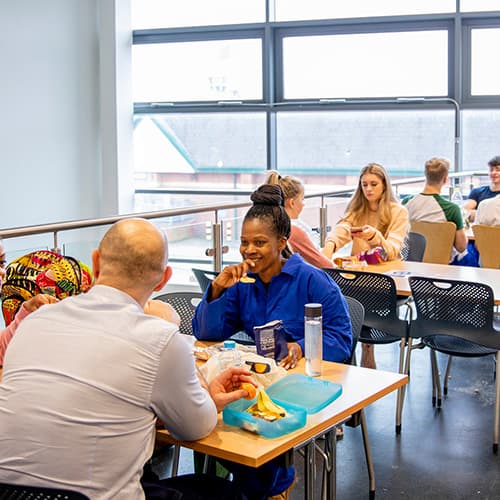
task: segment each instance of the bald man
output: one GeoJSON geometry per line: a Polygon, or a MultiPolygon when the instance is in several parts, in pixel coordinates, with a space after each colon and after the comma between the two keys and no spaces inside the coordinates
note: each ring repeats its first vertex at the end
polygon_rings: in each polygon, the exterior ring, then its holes
{"type": "Polygon", "coordinates": [[[52,306],[35,311],[20,324],[6,354],[0,391],[0,477],[3,482],[64,488],[81,492],[93,499],[141,499],[146,497],[140,481],[144,465],[152,455],[157,417],[161,419],[172,435],[183,440],[196,440],[210,433],[217,421],[217,414],[227,403],[248,395],[238,384],[251,380],[249,371],[234,368],[222,373],[206,389],[200,384],[190,346],[174,323],[144,313],[144,308],[153,291],[161,289],[171,276],[165,235],[149,222],[141,219],[127,219],[112,225],[91,257],[95,284],[88,293],[68,298],[52,306]]]}

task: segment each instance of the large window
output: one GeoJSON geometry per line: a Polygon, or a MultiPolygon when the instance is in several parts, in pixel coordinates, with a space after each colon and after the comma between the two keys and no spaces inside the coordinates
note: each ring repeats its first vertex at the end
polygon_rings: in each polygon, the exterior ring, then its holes
{"type": "MultiPolygon", "coordinates": [[[[456,0],[432,0],[416,2],[356,0],[350,2],[278,0],[187,2],[133,0],[133,83],[135,107],[134,152],[137,188],[252,189],[263,180],[267,169],[276,169],[305,179],[310,190],[353,184],[361,167],[372,160],[384,164],[395,178],[420,175],[426,158],[437,155],[449,157],[455,168],[484,169],[488,158],[497,153],[500,106],[500,78],[495,47],[500,36],[500,2],[461,0],[459,13],[456,0]]],[[[175,206],[211,201],[203,195],[168,193],[176,198],[175,206]]]]}
{"type": "Polygon", "coordinates": [[[133,29],[160,28],[186,26],[215,25],[260,22],[265,21],[265,0],[156,0],[131,0],[133,29]]]}
{"type": "Polygon", "coordinates": [[[305,171],[310,174],[310,182],[316,185],[317,190],[326,185],[339,186],[354,182],[360,169],[371,161],[383,164],[394,177],[417,176],[422,174],[424,162],[431,156],[444,156],[454,160],[454,111],[438,111],[382,111],[289,112],[278,113],[278,163],[282,172],[302,175],[305,171]]]}
{"type": "Polygon", "coordinates": [[[276,10],[276,19],[280,21],[314,19],[372,17],[417,14],[426,14],[446,12],[454,12],[456,0],[421,0],[417,1],[385,0],[357,0],[343,1],[321,0],[275,0],[276,10]]]}
{"type": "Polygon", "coordinates": [[[235,100],[244,99],[249,100],[262,98],[262,48],[260,39],[245,39],[243,40],[223,40],[196,42],[145,44],[133,46],[133,93],[135,102],[203,101],[231,99],[235,100]]]}
{"type": "Polygon", "coordinates": [[[491,49],[497,45],[500,38],[500,26],[499,28],[481,29],[473,29],[471,35],[471,95],[500,95],[500,69],[498,51],[491,49]]]}
{"type": "Polygon", "coordinates": [[[284,99],[323,98],[348,98],[414,96],[445,96],[448,92],[448,34],[446,30],[432,31],[394,32],[288,37],[283,40],[284,99]]]}

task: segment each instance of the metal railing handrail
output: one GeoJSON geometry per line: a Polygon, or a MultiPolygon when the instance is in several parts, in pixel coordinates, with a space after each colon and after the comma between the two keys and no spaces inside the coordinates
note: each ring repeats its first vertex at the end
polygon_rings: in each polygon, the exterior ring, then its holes
{"type": "MultiPolygon", "coordinates": [[[[203,205],[172,209],[126,214],[90,219],[86,219],[4,229],[0,229],[0,238],[7,239],[17,237],[29,236],[49,233],[53,233],[53,249],[59,252],[58,233],[65,231],[110,225],[120,220],[131,218],[155,219],[209,212],[213,212],[214,216],[213,227],[214,253],[214,270],[220,270],[222,262],[222,231],[218,213],[223,210],[248,207],[252,204],[249,200],[244,202],[231,202],[203,205]]],[[[325,202],[326,198],[351,194],[357,186],[351,186],[331,190],[306,194],[304,198],[314,198],[319,197],[321,201],[320,212],[320,233],[322,245],[326,236],[327,228],[326,206],[325,202]]],[[[190,190],[174,190],[180,194],[195,193],[216,194],[220,195],[222,193],[235,195],[248,193],[243,190],[190,190]]],[[[425,176],[394,181],[392,184],[397,188],[402,185],[425,182],[425,176]]],[[[485,173],[481,171],[450,173],[449,177],[455,181],[463,176],[479,176],[485,173]]],[[[147,192],[166,193],[175,191],[159,188],[152,190],[136,190],[136,192],[147,192]]]]}

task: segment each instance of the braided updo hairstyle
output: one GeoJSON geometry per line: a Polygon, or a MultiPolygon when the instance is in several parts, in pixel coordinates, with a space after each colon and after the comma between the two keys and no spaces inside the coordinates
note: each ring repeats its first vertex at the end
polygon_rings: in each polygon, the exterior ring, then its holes
{"type": "MultiPolygon", "coordinates": [[[[258,219],[268,224],[274,234],[279,238],[284,237],[288,240],[290,236],[291,228],[291,224],[290,219],[284,208],[284,195],[280,185],[263,184],[257,190],[252,193],[251,198],[253,205],[248,211],[244,218],[243,223],[252,219],[258,219]]],[[[289,258],[292,253],[287,243],[282,252],[283,258],[289,258]]]]}

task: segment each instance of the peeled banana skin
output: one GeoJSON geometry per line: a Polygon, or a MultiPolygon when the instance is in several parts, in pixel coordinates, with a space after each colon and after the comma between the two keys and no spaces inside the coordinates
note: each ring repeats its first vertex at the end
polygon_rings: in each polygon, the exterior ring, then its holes
{"type": "Polygon", "coordinates": [[[284,408],[274,403],[265,391],[261,389],[258,393],[257,398],[257,402],[248,408],[246,411],[250,413],[254,416],[266,419],[266,420],[273,421],[286,416],[286,412],[284,408]]]}

